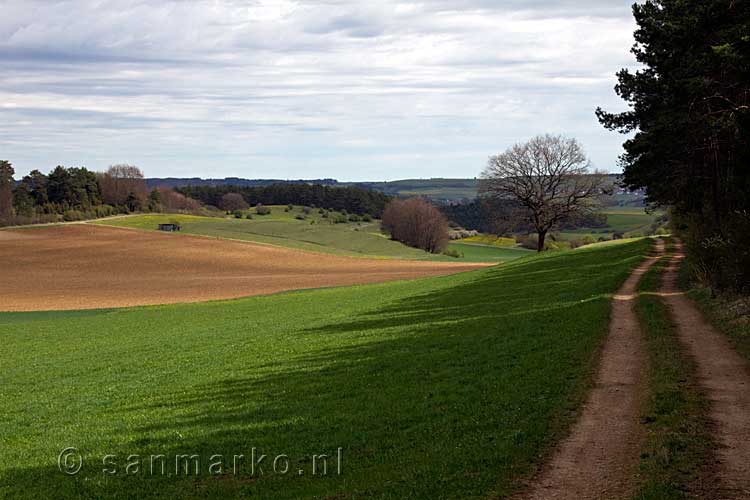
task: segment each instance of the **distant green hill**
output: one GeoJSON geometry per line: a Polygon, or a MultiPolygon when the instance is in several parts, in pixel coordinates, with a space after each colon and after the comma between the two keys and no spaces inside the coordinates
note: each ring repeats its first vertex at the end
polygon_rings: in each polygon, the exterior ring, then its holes
{"type": "Polygon", "coordinates": [[[423,196],[439,202],[454,202],[462,200],[477,198],[478,179],[457,179],[433,178],[431,179],[411,179],[381,182],[367,182],[345,183],[345,184],[378,191],[394,196],[423,196]]]}
{"type": "MultiPolygon", "coordinates": [[[[157,179],[147,179],[148,187],[169,187],[173,188],[187,186],[267,186],[271,184],[319,184],[342,187],[351,186],[378,191],[393,196],[423,196],[439,203],[455,203],[476,198],[478,189],[478,178],[446,178],[410,179],[387,181],[344,182],[332,179],[285,180],[229,178],[221,179],[183,178],[173,178],[157,179]]],[[[615,192],[605,203],[609,206],[642,206],[646,194],[639,192],[632,193],[618,186],[620,178],[620,174],[610,174],[609,177],[615,188],[615,192]]]]}

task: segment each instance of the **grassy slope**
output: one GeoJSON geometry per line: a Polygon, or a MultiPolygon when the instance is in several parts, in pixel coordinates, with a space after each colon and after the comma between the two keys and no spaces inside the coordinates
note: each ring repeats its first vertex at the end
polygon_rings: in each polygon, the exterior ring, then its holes
{"type": "Polygon", "coordinates": [[[521,257],[533,255],[535,253],[525,249],[489,246],[488,245],[465,243],[449,243],[448,250],[454,250],[460,253],[463,257],[456,259],[451,259],[457,261],[480,262],[507,262],[521,257]]]}
{"type": "Polygon", "coordinates": [[[643,278],[639,286],[640,295],[636,303],[636,309],[645,335],[650,367],[648,372],[649,388],[648,398],[645,402],[643,421],[646,425],[647,435],[645,447],[641,456],[641,487],[635,498],[639,500],[673,500],[691,497],[705,497],[704,488],[711,488],[706,480],[715,445],[710,436],[708,424],[708,403],[699,391],[693,362],[684,351],[677,336],[668,308],[658,296],[648,294],[658,290],[662,270],[666,263],[666,258],[662,258],[643,278]]]}
{"type": "Polygon", "coordinates": [[[518,260],[502,266],[454,276],[359,287],[309,291],[212,303],[85,312],[0,314],[4,361],[0,379],[3,403],[0,407],[0,498],[221,498],[243,495],[261,498],[479,498],[512,490],[574,416],[590,374],[593,356],[605,333],[609,314],[609,296],[641,259],[649,243],[640,241],[518,260]],[[249,454],[252,447],[267,455],[289,454],[295,474],[283,476],[270,473],[249,477],[247,466],[239,477],[197,477],[122,476],[127,455],[194,453],[203,456],[249,454]],[[310,476],[310,454],[332,452],[343,447],[343,475],[310,476]],[[57,472],[57,454],[68,445],[83,451],[86,465],[75,478],[57,472]],[[102,475],[102,456],[116,453],[120,476],[102,475]]]}
{"type": "Polygon", "coordinates": [[[151,230],[155,230],[158,224],[175,219],[181,222],[185,233],[243,240],[277,245],[306,250],[352,256],[367,256],[422,260],[461,261],[504,261],[528,255],[528,251],[520,249],[510,251],[490,248],[484,252],[452,246],[448,247],[464,253],[464,257],[456,259],[442,255],[433,255],[391,240],[381,234],[378,222],[333,224],[322,218],[315,210],[304,222],[294,218],[301,213],[299,207],[288,213],[281,207],[273,207],[270,216],[255,216],[252,220],[228,218],[215,218],[178,215],[145,215],[102,221],[101,224],[151,230]]]}
{"type": "MultiPolygon", "coordinates": [[[[698,287],[690,290],[689,295],[700,307],[707,317],[716,328],[727,336],[738,352],[750,362],[750,318],[747,311],[750,310],[750,298],[739,296],[712,297],[709,288],[698,287]]],[[[687,276],[683,281],[688,282],[687,276]]]]}

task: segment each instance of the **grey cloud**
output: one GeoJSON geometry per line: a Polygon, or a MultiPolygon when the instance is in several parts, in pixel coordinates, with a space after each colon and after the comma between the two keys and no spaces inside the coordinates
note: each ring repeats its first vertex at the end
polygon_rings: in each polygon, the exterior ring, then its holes
{"type": "Polygon", "coordinates": [[[459,159],[447,160],[447,150],[479,152],[476,168],[502,145],[556,125],[597,143],[597,164],[613,164],[619,151],[617,135],[611,138],[593,122],[593,107],[613,104],[614,71],[629,63],[632,26],[629,1],[559,0],[443,0],[366,2],[343,0],[168,1],[152,0],[5,0],[0,21],[0,113],[4,121],[0,135],[4,156],[48,161],[57,151],[81,155],[81,161],[127,155],[149,159],[152,175],[172,175],[168,169],[183,161],[201,175],[198,151],[211,151],[217,164],[227,161],[225,175],[242,174],[232,170],[242,158],[259,158],[291,177],[305,177],[308,165],[326,166],[321,175],[357,177],[349,166],[357,150],[368,149],[363,166],[380,177],[450,175],[459,159]],[[409,164],[407,158],[420,151],[433,160],[409,164]],[[159,151],[168,151],[160,165],[159,151]]]}

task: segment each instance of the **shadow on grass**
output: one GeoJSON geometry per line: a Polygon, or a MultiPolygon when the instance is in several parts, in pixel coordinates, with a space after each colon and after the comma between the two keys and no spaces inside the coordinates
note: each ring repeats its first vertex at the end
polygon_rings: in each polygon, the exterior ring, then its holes
{"type": "Polygon", "coordinates": [[[614,292],[643,254],[644,244],[631,244],[595,252],[576,252],[527,260],[475,273],[472,280],[394,301],[346,321],[300,328],[294,333],[301,344],[323,334],[348,340],[337,348],[318,349],[274,363],[248,364],[248,369],[223,377],[218,365],[215,380],[183,391],[170,390],[169,380],[152,399],[122,407],[111,417],[123,423],[143,414],[150,416],[124,439],[113,430],[108,443],[86,443],[85,429],[81,436],[85,465],[79,474],[65,477],[54,463],[46,467],[5,470],[0,476],[0,496],[30,498],[468,498],[508,494],[518,477],[528,473],[554,437],[564,430],[583,394],[594,352],[606,330],[609,313],[608,295],[614,292]],[[131,453],[148,462],[150,455],[166,455],[168,476],[150,474],[146,463],[134,476],[123,473],[131,453]],[[198,476],[175,476],[174,456],[198,454],[201,464],[198,476]],[[312,475],[312,455],[328,454],[327,476],[312,475]],[[223,474],[211,476],[207,467],[213,455],[222,455],[223,474]],[[287,455],[290,473],[273,472],[273,457],[287,455]],[[106,467],[119,469],[116,476],[102,474],[104,454],[117,455],[106,467]],[[252,449],[268,457],[252,473],[252,449]],[[336,472],[337,449],[342,448],[341,475],[336,472]],[[233,456],[245,454],[235,473],[233,456]]]}

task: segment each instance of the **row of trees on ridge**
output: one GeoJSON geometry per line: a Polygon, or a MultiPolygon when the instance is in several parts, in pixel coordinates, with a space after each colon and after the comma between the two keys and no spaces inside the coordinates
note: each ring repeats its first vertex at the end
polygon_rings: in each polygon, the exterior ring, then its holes
{"type": "Polygon", "coordinates": [[[141,211],[172,211],[195,212],[201,209],[200,203],[170,189],[158,189],[148,190],[144,176],[140,169],[131,165],[113,165],[104,172],[93,172],[81,167],[67,168],[59,165],[47,174],[35,169],[16,183],[14,179],[14,169],[9,161],[0,161],[0,225],[26,224],[78,220],[141,211]]]}

